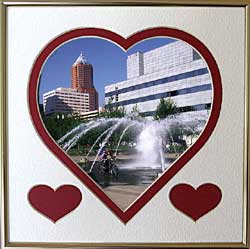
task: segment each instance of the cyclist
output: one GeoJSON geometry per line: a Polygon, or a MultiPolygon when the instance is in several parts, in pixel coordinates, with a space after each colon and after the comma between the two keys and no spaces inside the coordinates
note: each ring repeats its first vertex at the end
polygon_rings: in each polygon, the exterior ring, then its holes
{"type": "Polygon", "coordinates": [[[103,164],[104,168],[104,170],[106,173],[110,173],[111,169],[112,169],[111,160],[115,159],[114,158],[114,157],[111,151],[108,150],[104,147],[102,151],[100,156],[100,160],[103,164]]]}

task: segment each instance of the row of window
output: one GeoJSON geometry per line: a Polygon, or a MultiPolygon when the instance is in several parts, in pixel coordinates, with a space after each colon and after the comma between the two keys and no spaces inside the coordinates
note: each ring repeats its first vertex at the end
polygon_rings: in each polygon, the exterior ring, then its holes
{"type": "Polygon", "coordinates": [[[122,101],[114,103],[113,105],[117,105],[122,106],[126,105],[135,104],[148,101],[164,98],[171,97],[193,93],[204,91],[211,90],[212,88],[211,84],[204,84],[206,85],[201,85],[193,87],[177,90],[166,92],[150,95],[127,100],[122,101]]]}
{"type": "Polygon", "coordinates": [[[75,91],[71,91],[59,90],[60,91],[56,90],[54,90],[50,92],[44,94],[45,96],[52,95],[57,95],[55,96],[60,95],[77,95],[79,96],[83,94],[75,91]]]}
{"type": "Polygon", "coordinates": [[[66,93],[62,92],[56,92],[56,95],[60,95],[58,96],[63,95],[70,95],[80,97],[85,96],[83,97],[88,97],[88,96],[85,92],[84,95],[81,93],[75,92],[71,93],[73,92],[66,93]]]}
{"type": "Polygon", "coordinates": [[[74,108],[67,106],[63,107],[59,107],[51,108],[46,108],[45,112],[48,113],[48,112],[63,111],[69,111],[74,110],[83,111],[87,111],[88,113],[89,109],[87,108],[74,108]]]}
{"type": "Polygon", "coordinates": [[[89,103],[89,100],[76,100],[72,99],[74,100],[62,99],[58,99],[55,101],[61,103],[59,102],[71,103],[78,103],[76,104],[83,103],[87,103],[85,104],[89,103]]]}
{"type": "Polygon", "coordinates": [[[72,95],[68,96],[60,96],[59,94],[58,98],[63,99],[76,99],[80,100],[83,99],[84,100],[88,99],[88,96],[76,96],[72,95]]]}
{"type": "Polygon", "coordinates": [[[150,87],[156,86],[162,84],[164,84],[176,81],[193,77],[203,75],[208,73],[208,69],[206,68],[202,68],[200,69],[191,71],[172,76],[167,77],[160,79],[147,82],[139,84],[133,86],[127,87],[117,90],[106,93],[105,92],[105,97],[110,97],[115,94],[120,94],[137,90],[150,87]]]}
{"type": "MultiPolygon", "coordinates": [[[[201,104],[190,106],[181,107],[177,108],[177,112],[188,112],[195,111],[210,110],[211,108],[211,103],[207,103],[205,104],[201,104]]],[[[155,111],[149,111],[147,112],[142,112],[143,116],[154,116],[155,111]]]]}
{"type": "Polygon", "coordinates": [[[80,105],[72,103],[64,103],[60,104],[56,104],[56,107],[62,107],[69,106],[79,108],[77,107],[81,108],[84,107],[84,108],[88,108],[90,106],[88,105],[82,104],[80,105]]]}
{"type": "Polygon", "coordinates": [[[89,106],[89,102],[81,102],[77,103],[74,101],[67,101],[69,102],[62,101],[58,101],[54,102],[56,101],[50,102],[52,101],[46,101],[45,103],[44,101],[44,106],[60,105],[61,106],[69,105],[80,106],[87,106],[87,107],[89,106]]]}

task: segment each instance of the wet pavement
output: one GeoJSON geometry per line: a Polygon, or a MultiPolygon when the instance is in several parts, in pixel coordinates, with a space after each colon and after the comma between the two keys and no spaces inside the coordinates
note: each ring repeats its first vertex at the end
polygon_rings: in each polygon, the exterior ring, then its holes
{"type": "MultiPolygon", "coordinates": [[[[108,174],[100,174],[99,170],[99,166],[100,162],[96,162],[91,173],[89,174],[93,180],[97,183],[103,188],[110,186],[125,185],[136,185],[134,186],[143,185],[149,185],[158,178],[158,176],[162,171],[160,165],[153,167],[149,167],[145,166],[141,167],[138,166],[132,161],[116,160],[114,162],[118,169],[118,175],[116,176],[108,174]]],[[[93,162],[89,162],[84,164],[80,164],[82,169],[86,172],[88,172],[93,162]]]]}
{"type": "MultiPolygon", "coordinates": [[[[88,173],[93,161],[89,161],[84,163],[78,163],[83,170],[101,187],[106,195],[115,202],[117,206],[123,210],[127,209],[153,182],[157,179],[162,172],[160,164],[150,167],[146,165],[139,165],[135,160],[123,159],[118,159],[112,162],[118,167],[118,174],[115,176],[108,174],[104,175],[100,173],[99,168],[101,162],[97,161],[92,169],[91,173],[88,173]]],[[[170,166],[170,162],[168,159],[168,163],[170,166]]]]}

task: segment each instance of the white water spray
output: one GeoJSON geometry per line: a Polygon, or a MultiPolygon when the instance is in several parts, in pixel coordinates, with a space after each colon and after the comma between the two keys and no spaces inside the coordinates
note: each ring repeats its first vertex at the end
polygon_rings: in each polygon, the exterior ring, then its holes
{"type": "Polygon", "coordinates": [[[158,126],[153,123],[153,121],[149,122],[151,123],[146,123],[143,128],[138,138],[136,149],[137,150],[139,155],[138,160],[138,165],[140,165],[140,167],[153,167],[151,168],[159,167],[159,153],[161,149],[161,148],[158,141],[158,135],[157,130],[158,126]]]}
{"type": "Polygon", "coordinates": [[[98,127],[105,127],[105,128],[95,141],[88,152],[87,157],[90,155],[97,143],[103,139],[101,148],[99,149],[91,166],[89,171],[91,172],[101,151],[110,138],[120,125],[126,125],[119,138],[115,151],[115,156],[117,153],[120,145],[128,129],[134,129],[139,126],[140,133],[133,139],[136,143],[135,151],[128,162],[121,167],[138,168],[159,168],[163,171],[166,170],[168,164],[165,161],[166,154],[163,151],[168,142],[165,138],[169,137],[174,147],[175,152],[177,152],[174,139],[172,134],[172,130],[177,129],[175,128],[186,130],[190,129],[194,135],[201,132],[205,125],[208,116],[199,116],[200,114],[193,113],[189,114],[184,113],[173,116],[170,116],[165,119],[160,121],[156,121],[145,119],[136,120],[129,117],[122,118],[98,119],[85,123],[79,125],[70,131],[57,141],[63,149],[67,152],[74,146],[75,146],[80,139],[89,131],[98,127]],[[131,159],[136,159],[132,163],[131,159]]]}
{"type": "Polygon", "coordinates": [[[86,154],[87,159],[88,157],[97,143],[102,137],[110,131],[113,127],[111,127],[109,128],[102,133],[101,134],[96,140],[90,149],[87,155],[86,154]]]}
{"type": "MultiPolygon", "coordinates": [[[[56,142],[59,144],[61,143],[72,134],[76,133],[77,131],[82,129],[87,125],[84,123],[82,124],[81,124],[74,128],[70,131],[67,133],[56,142]]],[[[88,125],[91,125],[91,123],[88,123],[88,125]]]]}
{"type": "Polygon", "coordinates": [[[89,172],[90,174],[92,170],[100,153],[101,152],[108,141],[109,139],[117,128],[124,122],[124,119],[122,119],[116,123],[108,133],[103,142],[101,147],[100,147],[92,164],[89,170],[89,172]]]}
{"type": "Polygon", "coordinates": [[[63,149],[67,152],[74,146],[75,146],[82,136],[92,129],[97,127],[101,124],[99,122],[95,122],[97,123],[94,123],[87,128],[88,129],[83,129],[80,133],[67,142],[63,147],[63,149]]]}
{"type": "Polygon", "coordinates": [[[123,131],[120,137],[115,151],[115,155],[117,155],[117,152],[119,148],[121,142],[123,138],[123,137],[128,129],[135,124],[131,124],[127,126],[123,131]]]}

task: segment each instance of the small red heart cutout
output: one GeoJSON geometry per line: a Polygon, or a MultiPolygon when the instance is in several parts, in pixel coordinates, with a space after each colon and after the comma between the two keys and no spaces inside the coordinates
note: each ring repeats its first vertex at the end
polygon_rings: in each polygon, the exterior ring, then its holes
{"type": "Polygon", "coordinates": [[[73,210],[78,206],[82,199],[82,195],[80,191],[77,187],[70,185],[63,185],[55,190],[50,187],[46,185],[37,185],[32,188],[29,192],[28,197],[29,201],[33,208],[44,215],[48,218],[55,222],[69,213],[73,210]]]}
{"type": "Polygon", "coordinates": [[[191,186],[187,184],[179,184],[173,187],[170,192],[169,196],[170,200],[175,207],[182,212],[193,219],[195,221],[216,207],[219,203],[221,201],[222,195],[220,188],[213,184],[207,183],[202,185],[195,189],[191,186]]]}

